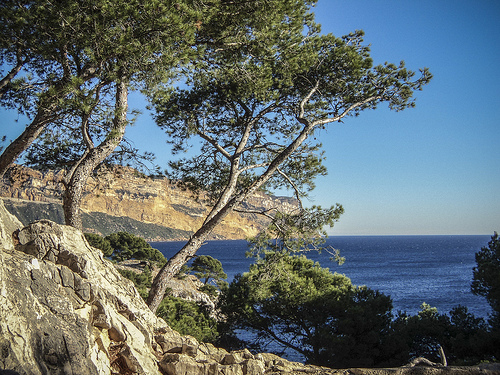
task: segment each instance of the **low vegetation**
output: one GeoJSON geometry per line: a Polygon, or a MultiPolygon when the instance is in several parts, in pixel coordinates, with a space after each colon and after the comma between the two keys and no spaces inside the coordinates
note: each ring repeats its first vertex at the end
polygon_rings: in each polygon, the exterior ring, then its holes
{"type": "MultiPolygon", "coordinates": [[[[217,302],[217,311],[210,310],[204,303],[185,300],[166,294],[156,313],[178,332],[193,336],[203,342],[210,342],[231,350],[246,347],[256,351],[297,352],[309,363],[337,368],[356,367],[390,367],[404,365],[414,358],[422,356],[434,362],[446,362],[455,365],[472,365],[485,361],[496,361],[500,356],[498,316],[498,285],[495,278],[500,274],[499,239],[496,232],[487,247],[483,247],[477,254],[472,289],[477,294],[489,296],[488,300],[494,311],[488,320],[476,317],[463,306],[458,306],[447,313],[439,313],[436,308],[424,303],[416,316],[403,312],[393,315],[391,297],[364,286],[355,286],[347,276],[334,273],[302,255],[289,252],[280,247],[284,242],[271,241],[272,236],[266,237],[272,250],[268,247],[264,250],[262,239],[253,243],[261,249],[254,253],[256,259],[248,271],[228,284],[220,261],[209,256],[199,256],[177,276],[193,274],[204,284],[201,289],[217,302]],[[237,334],[244,331],[245,335],[237,334]]],[[[145,241],[124,232],[104,238],[94,235],[85,235],[94,246],[102,249],[105,255],[115,260],[138,259],[162,263],[155,258],[158,251],[145,251],[145,241]]],[[[147,265],[141,273],[120,269],[121,274],[133,281],[142,297],[146,299],[152,281],[150,269],[147,265]]]]}
{"type": "Polygon", "coordinates": [[[218,337],[217,322],[215,318],[211,316],[211,310],[205,305],[191,301],[187,301],[178,297],[167,296],[162,301],[156,313],[160,317],[164,319],[169,325],[172,328],[184,335],[190,335],[202,342],[215,342],[218,337]]]}
{"type": "Polygon", "coordinates": [[[141,237],[125,232],[117,232],[104,237],[87,233],[85,236],[90,245],[100,249],[106,257],[109,257],[113,260],[118,262],[131,259],[144,260],[151,262],[157,266],[161,267],[166,263],[166,259],[160,251],[151,247],[151,245],[141,237]]]}

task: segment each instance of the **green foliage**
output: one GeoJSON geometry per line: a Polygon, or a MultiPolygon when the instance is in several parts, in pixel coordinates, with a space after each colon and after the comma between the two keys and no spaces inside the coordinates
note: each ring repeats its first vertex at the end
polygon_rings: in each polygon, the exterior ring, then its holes
{"type": "Polygon", "coordinates": [[[294,256],[281,252],[266,252],[264,258],[251,265],[249,272],[236,277],[222,297],[220,307],[233,329],[244,329],[257,334],[254,343],[264,348],[269,340],[303,354],[309,362],[333,367],[356,366],[370,366],[377,362],[382,335],[388,328],[390,323],[392,303],[389,297],[365,287],[355,287],[346,276],[331,272],[303,256],[294,256]]]}
{"type": "Polygon", "coordinates": [[[164,319],[169,325],[173,329],[184,335],[190,335],[202,342],[214,342],[218,335],[217,330],[217,323],[215,319],[210,316],[208,310],[205,306],[189,301],[184,300],[180,298],[170,296],[163,299],[156,313],[160,317],[164,319]]]}
{"type": "Polygon", "coordinates": [[[144,239],[126,232],[121,232],[117,233],[114,233],[107,236],[105,238],[110,244],[113,249],[113,252],[111,256],[113,260],[120,261],[131,259],[145,260],[157,263],[158,266],[163,266],[167,261],[160,251],[151,247],[144,239]]]}
{"type": "Polygon", "coordinates": [[[496,231],[490,241],[487,247],[483,247],[475,254],[475,258],[477,266],[473,268],[473,280],[471,285],[471,289],[474,294],[486,297],[489,304],[493,310],[493,314],[490,320],[493,329],[500,332],[500,239],[496,231]]]}
{"type": "Polygon", "coordinates": [[[160,90],[154,92],[152,98],[156,111],[156,122],[167,132],[176,152],[190,148],[190,138],[199,137],[202,143],[199,154],[190,159],[182,159],[171,164],[172,176],[181,180],[193,190],[200,188],[212,192],[214,201],[230,185],[236,184],[235,192],[259,182],[265,172],[273,173],[264,180],[268,188],[291,187],[302,197],[314,187],[314,177],[326,174],[320,143],[312,136],[315,131],[348,116],[358,115],[362,110],[375,108],[379,103],[386,102],[392,109],[400,110],[413,106],[413,92],[422,88],[432,77],[424,68],[420,77],[405,68],[404,62],[397,66],[392,64],[373,67],[368,46],[363,45],[363,33],[359,31],[340,38],[329,35],[319,35],[319,29],[307,15],[307,6],[294,4],[287,10],[297,16],[296,20],[277,10],[274,17],[284,17],[274,30],[264,23],[264,29],[255,28],[250,35],[243,33],[239,35],[242,41],[226,51],[218,49],[218,53],[210,53],[210,49],[200,58],[187,82],[187,88],[160,90]],[[248,47],[244,41],[251,36],[253,43],[248,47]],[[284,20],[294,24],[290,32],[289,24],[284,20]]]}
{"type": "Polygon", "coordinates": [[[401,312],[392,324],[391,333],[388,337],[385,350],[389,354],[385,365],[393,366],[403,364],[416,357],[422,356],[434,362],[441,362],[438,349],[440,345],[444,350],[448,363],[459,365],[464,364],[471,365],[486,360],[492,360],[494,355],[494,348],[484,319],[474,317],[464,306],[458,306],[451,310],[449,315],[438,313],[437,309],[425,303],[421,305],[421,310],[417,315],[411,316],[401,312]]]}
{"type": "Polygon", "coordinates": [[[104,238],[99,235],[91,233],[84,233],[85,237],[88,242],[92,247],[100,249],[103,252],[104,256],[109,257],[111,256],[113,252],[113,248],[108,240],[104,238]]]}
{"type": "Polygon", "coordinates": [[[251,248],[247,255],[257,256],[262,253],[269,251],[303,252],[312,250],[320,252],[324,251],[330,254],[337,263],[342,264],[345,259],[341,257],[339,251],[330,246],[325,246],[327,235],[325,228],[334,226],[344,211],[343,207],[338,204],[327,209],[317,206],[313,206],[310,208],[303,208],[290,213],[277,212],[272,218],[270,225],[253,238],[249,239],[251,248]]]}
{"type": "Polygon", "coordinates": [[[227,278],[227,274],[224,273],[222,265],[220,261],[208,255],[202,255],[196,257],[193,261],[191,266],[191,270],[194,271],[195,276],[202,281],[206,285],[212,278],[216,284],[217,284],[227,278]]]}
{"type": "Polygon", "coordinates": [[[6,141],[7,137],[5,135],[1,137],[0,140],[0,154],[3,151],[4,147],[4,145],[3,145],[6,141]]]}
{"type": "MultiPolygon", "coordinates": [[[[72,128],[66,125],[64,129],[60,129],[60,124],[47,126],[44,132],[35,140],[27,151],[24,157],[24,165],[43,172],[52,171],[68,168],[74,164],[80,155],[83,155],[86,147],[82,141],[79,127],[72,128]]],[[[138,149],[134,148],[129,140],[124,138],[114,152],[105,159],[104,164],[108,165],[121,165],[133,167],[143,172],[151,172],[154,168],[154,155],[149,152],[141,153],[138,149]]],[[[91,127],[93,141],[101,140],[107,125],[111,124],[111,119],[102,117],[103,121],[98,121],[97,116],[94,116],[94,121],[102,123],[99,126],[91,127]]]]}
{"type": "Polygon", "coordinates": [[[148,295],[149,289],[151,287],[152,279],[151,269],[147,266],[145,266],[142,272],[135,272],[131,270],[123,269],[117,269],[120,274],[133,282],[136,288],[143,299],[146,299],[148,295]]]}
{"type": "MultiPolygon", "coordinates": [[[[32,122],[1,156],[2,171],[19,156],[46,127],[50,128],[28,153],[27,163],[38,168],[67,167],[65,205],[66,223],[81,227],[78,208],[80,194],[71,195],[75,186],[80,188],[94,168],[109,156],[120,143],[120,149],[113,159],[127,165],[132,159],[127,156],[137,154],[137,150],[122,140],[125,128],[132,120],[127,118],[127,96],[130,89],[144,88],[157,82],[166,82],[178,74],[194,55],[193,45],[197,29],[196,22],[216,11],[216,7],[199,6],[191,1],[151,0],[146,4],[142,1],[86,0],[48,1],[44,0],[0,1],[0,64],[1,70],[0,105],[26,115],[32,122]],[[73,179],[74,166],[81,175],[73,179]]],[[[145,157],[149,162],[151,155],[147,153],[145,157]]]]}

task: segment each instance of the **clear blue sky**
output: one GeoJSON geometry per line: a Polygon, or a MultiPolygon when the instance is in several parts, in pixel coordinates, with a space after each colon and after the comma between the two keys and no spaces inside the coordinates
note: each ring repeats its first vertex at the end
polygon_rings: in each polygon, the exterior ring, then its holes
{"type": "MultiPolygon", "coordinates": [[[[495,0],[419,1],[384,0],[319,0],[314,13],[324,32],[341,36],[357,29],[365,30],[365,41],[370,44],[375,63],[405,61],[410,69],[429,67],[434,76],[432,82],[417,94],[417,107],[396,114],[383,107],[331,126],[320,134],[326,150],[328,176],[319,179],[310,204],[328,206],[338,202],[344,205],[345,213],[332,231],[332,235],[423,234],[492,234],[500,229],[500,26],[500,2],[495,0]]],[[[170,156],[163,133],[155,127],[145,109],[137,124],[126,132],[137,147],[155,152],[161,165],[165,165],[170,156]]],[[[13,116],[2,112],[2,133],[14,137],[21,128],[21,124],[11,125],[13,116]]],[[[135,93],[131,99],[131,107],[143,109],[144,102],[135,93]]]]}
{"type": "Polygon", "coordinates": [[[331,234],[489,234],[500,230],[500,41],[500,2],[493,0],[421,1],[358,0],[344,1],[320,0],[316,9],[317,21],[323,25],[322,31],[340,35],[359,28],[365,31],[365,40],[370,44],[375,63],[405,61],[410,69],[429,67],[435,78],[417,96],[416,108],[397,113],[381,108],[330,128],[324,135],[329,175],[319,181],[314,194],[317,204],[343,203],[346,212],[331,234]]]}

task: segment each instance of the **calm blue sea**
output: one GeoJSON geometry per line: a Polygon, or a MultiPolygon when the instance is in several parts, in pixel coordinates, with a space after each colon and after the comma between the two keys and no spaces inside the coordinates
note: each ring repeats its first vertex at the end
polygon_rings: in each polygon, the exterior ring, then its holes
{"type": "MultiPolygon", "coordinates": [[[[439,313],[446,313],[459,304],[465,306],[477,317],[487,317],[490,312],[489,306],[484,298],[473,295],[469,290],[472,279],[472,269],[475,265],[474,254],[489,242],[491,236],[333,236],[328,239],[328,244],[339,250],[346,259],[345,263],[340,266],[329,260],[329,255],[311,252],[306,255],[334,272],[345,274],[357,285],[365,285],[392,297],[395,312],[404,311],[413,314],[418,312],[421,304],[425,302],[438,309],[439,313]]],[[[247,242],[242,240],[234,241],[210,241],[199,250],[198,255],[209,255],[220,260],[230,282],[236,274],[246,272],[254,259],[244,257],[248,247],[247,242]]],[[[152,242],[152,246],[160,250],[167,258],[171,256],[183,246],[185,242],[152,242]]]]}

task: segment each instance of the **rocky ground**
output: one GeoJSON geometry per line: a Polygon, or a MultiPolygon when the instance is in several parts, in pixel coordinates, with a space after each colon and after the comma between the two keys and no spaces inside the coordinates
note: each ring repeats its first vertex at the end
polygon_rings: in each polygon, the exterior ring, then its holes
{"type": "Polygon", "coordinates": [[[500,374],[500,369],[494,365],[479,367],[405,367],[393,369],[330,369],[290,362],[269,353],[255,354],[245,350],[232,352],[199,342],[188,336],[181,336],[149,310],[131,282],[121,276],[112,263],[104,259],[101,252],[89,246],[81,232],[49,221],[40,221],[23,228],[20,222],[7,211],[0,199],[0,374],[16,374],[31,375],[54,374],[91,375],[98,374],[195,375],[199,374],[252,375],[275,374],[469,374],[500,374]]]}

